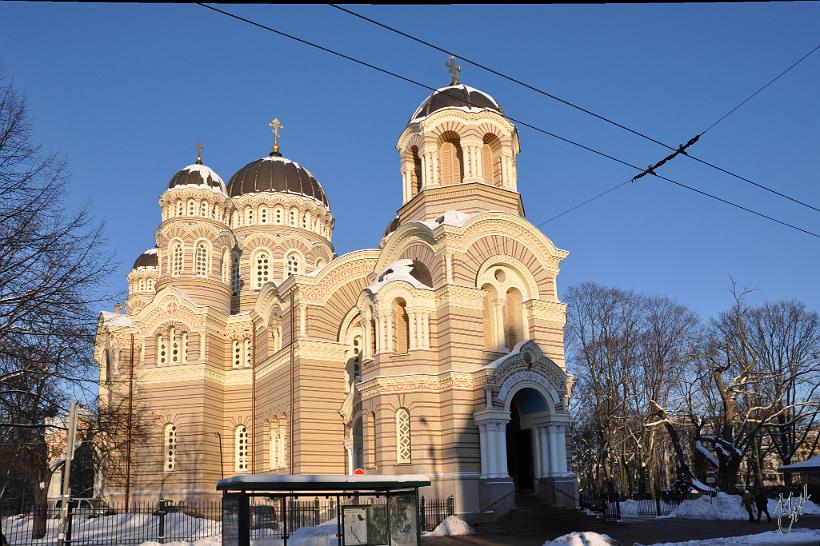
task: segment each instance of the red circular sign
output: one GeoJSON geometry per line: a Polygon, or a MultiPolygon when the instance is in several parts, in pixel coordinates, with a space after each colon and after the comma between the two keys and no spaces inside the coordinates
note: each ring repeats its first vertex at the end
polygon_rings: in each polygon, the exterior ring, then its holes
{"type": "Polygon", "coordinates": [[[354,475],[365,475],[365,471],[361,468],[358,468],[354,470],[354,475]]]}

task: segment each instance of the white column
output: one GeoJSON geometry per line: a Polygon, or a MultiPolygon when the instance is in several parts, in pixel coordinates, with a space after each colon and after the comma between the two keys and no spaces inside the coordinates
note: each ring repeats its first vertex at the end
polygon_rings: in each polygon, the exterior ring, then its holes
{"type": "Polygon", "coordinates": [[[497,444],[495,423],[490,422],[485,424],[487,431],[488,470],[487,475],[490,477],[497,477],[497,444]]]}
{"type": "Polygon", "coordinates": [[[453,280],[453,270],[452,257],[452,253],[447,253],[445,257],[446,274],[447,282],[452,284],[453,280]]]}
{"type": "Polygon", "coordinates": [[[429,186],[431,181],[427,173],[427,154],[422,154],[420,158],[421,162],[421,168],[422,186],[425,187],[429,186]]]}
{"type": "Polygon", "coordinates": [[[477,173],[479,177],[485,180],[485,176],[483,170],[483,147],[477,147],[477,173]]]}
{"type": "Polygon", "coordinates": [[[429,349],[430,347],[429,317],[429,313],[425,313],[421,315],[422,331],[422,340],[421,344],[424,349],[429,349]]]}
{"type": "Polygon", "coordinates": [[[533,458],[534,476],[536,479],[542,477],[541,455],[540,434],[538,427],[533,427],[531,430],[531,444],[533,447],[533,458]]]}
{"type": "Polygon", "coordinates": [[[502,299],[495,300],[495,329],[496,347],[499,351],[505,346],[504,323],[504,305],[507,303],[502,299]]]}
{"type": "Polygon", "coordinates": [[[348,475],[353,475],[354,468],[353,461],[353,451],[352,446],[345,446],[347,457],[347,463],[348,475]]]}
{"type": "Polygon", "coordinates": [[[480,478],[486,478],[488,474],[487,447],[487,435],[486,428],[487,428],[485,423],[479,424],[480,438],[480,478]]]}
{"type": "Polygon", "coordinates": [[[496,422],[497,432],[497,445],[499,453],[499,467],[498,472],[501,477],[508,477],[507,451],[506,448],[506,423],[500,422],[496,422]]]}
{"type": "Polygon", "coordinates": [[[381,351],[383,335],[382,334],[382,322],[381,317],[375,317],[375,331],[372,333],[375,337],[375,347],[376,353],[380,353],[381,351]]]}
{"type": "Polygon", "coordinates": [[[558,426],[558,467],[557,471],[562,474],[566,474],[568,469],[567,468],[566,441],[566,436],[567,426],[563,424],[558,426]]]}
{"type": "Polygon", "coordinates": [[[408,328],[409,332],[408,347],[409,350],[415,350],[418,346],[419,331],[417,321],[417,313],[413,312],[408,312],[408,328]]]}
{"type": "Polygon", "coordinates": [[[542,477],[546,477],[553,473],[550,466],[549,455],[549,445],[546,425],[538,426],[538,430],[540,442],[540,464],[542,471],[542,477]]]}
{"type": "Polygon", "coordinates": [[[558,440],[557,425],[549,425],[549,440],[550,464],[551,472],[554,474],[558,472],[558,440]]]}
{"type": "Polygon", "coordinates": [[[393,340],[394,321],[394,317],[393,313],[389,313],[386,317],[386,342],[387,352],[391,353],[394,351],[393,340]]]}

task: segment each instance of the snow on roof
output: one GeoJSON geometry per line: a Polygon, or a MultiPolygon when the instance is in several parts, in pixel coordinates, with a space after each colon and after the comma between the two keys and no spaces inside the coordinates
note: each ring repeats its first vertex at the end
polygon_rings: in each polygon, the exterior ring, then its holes
{"type": "Polygon", "coordinates": [[[507,360],[515,356],[520,354],[521,348],[531,340],[524,340],[519,342],[514,346],[510,352],[506,354],[487,364],[484,368],[487,369],[491,369],[496,368],[500,366],[507,360]]]}
{"type": "Polygon", "coordinates": [[[301,475],[271,474],[252,474],[235,476],[219,480],[217,490],[235,489],[250,490],[258,489],[265,490],[346,490],[368,489],[367,485],[381,489],[416,487],[431,484],[428,476],[420,474],[409,474],[393,475],[387,474],[343,475],[301,475]]]}
{"type": "Polygon", "coordinates": [[[409,259],[400,259],[389,264],[381,274],[376,282],[367,288],[374,294],[378,293],[381,288],[390,282],[398,280],[406,281],[415,287],[429,289],[431,288],[412,276],[411,272],[413,268],[413,261],[409,259]]]}
{"type": "Polygon", "coordinates": [[[418,222],[427,226],[432,230],[436,228],[440,225],[447,225],[459,227],[463,226],[467,221],[475,215],[466,213],[456,210],[451,209],[446,211],[441,215],[432,220],[426,220],[418,222]]]}
{"type": "Polygon", "coordinates": [[[142,253],[144,254],[157,254],[157,248],[153,247],[154,248],[147,249],[147,250],[142,253]]]}
{"type": "Polygon", "coordinates": [[[121,314],[110,312],[103,311],[101,315],[106,326],[121,327],[130,327],[134,326],[133,321],[125,314],[121,314]]]}
{"type": "Polygon", "coordinates": [[[795,463],[783,466],[779,469],[782,471],[791,472],[820,471],[820,455],[818,455],[799,463],[795,463]]]}
{"type": "Polygon", "coordinates": [[[303,169],[308,175],[315,179],[317,178],[305,167],[296,162],[282,156],[277,156],[267,155],[261,158],[261,160],[266,161],[279,161],[288,164],[293,164],[297,168],[303,169]]]}

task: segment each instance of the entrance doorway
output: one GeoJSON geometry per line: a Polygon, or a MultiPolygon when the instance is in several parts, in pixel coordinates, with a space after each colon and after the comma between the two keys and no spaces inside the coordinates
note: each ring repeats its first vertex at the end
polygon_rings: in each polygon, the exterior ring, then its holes
{"type": "Polygon", "coordinates": [[[548,408],[543,398],[539,392],[531,388],[523,388],[515,394],[510,405],[511,419],[507,426],[506,440],[507,448],[508,472],[515,484],[516,490],[521,491],[533,490],[536,467],[536,458],[534,433],[536,423],[544,422],[548,417],[548,408]]]}

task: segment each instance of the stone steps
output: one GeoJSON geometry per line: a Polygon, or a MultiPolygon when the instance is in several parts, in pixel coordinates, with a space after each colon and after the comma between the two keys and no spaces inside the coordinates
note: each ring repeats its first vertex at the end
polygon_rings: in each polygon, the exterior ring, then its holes
{"type": "Polygon", "coordinates": [[[506,514],[494,521],[476,525],[476,532],[481,535],[530,536],[545,536],[556,533],[569,532],[576,530],[588,530],[600,524],[596,518],[588,516],[579,511],[552,507],[533,494],[518,493],[515,500],[515,507],[506,514]]]}

